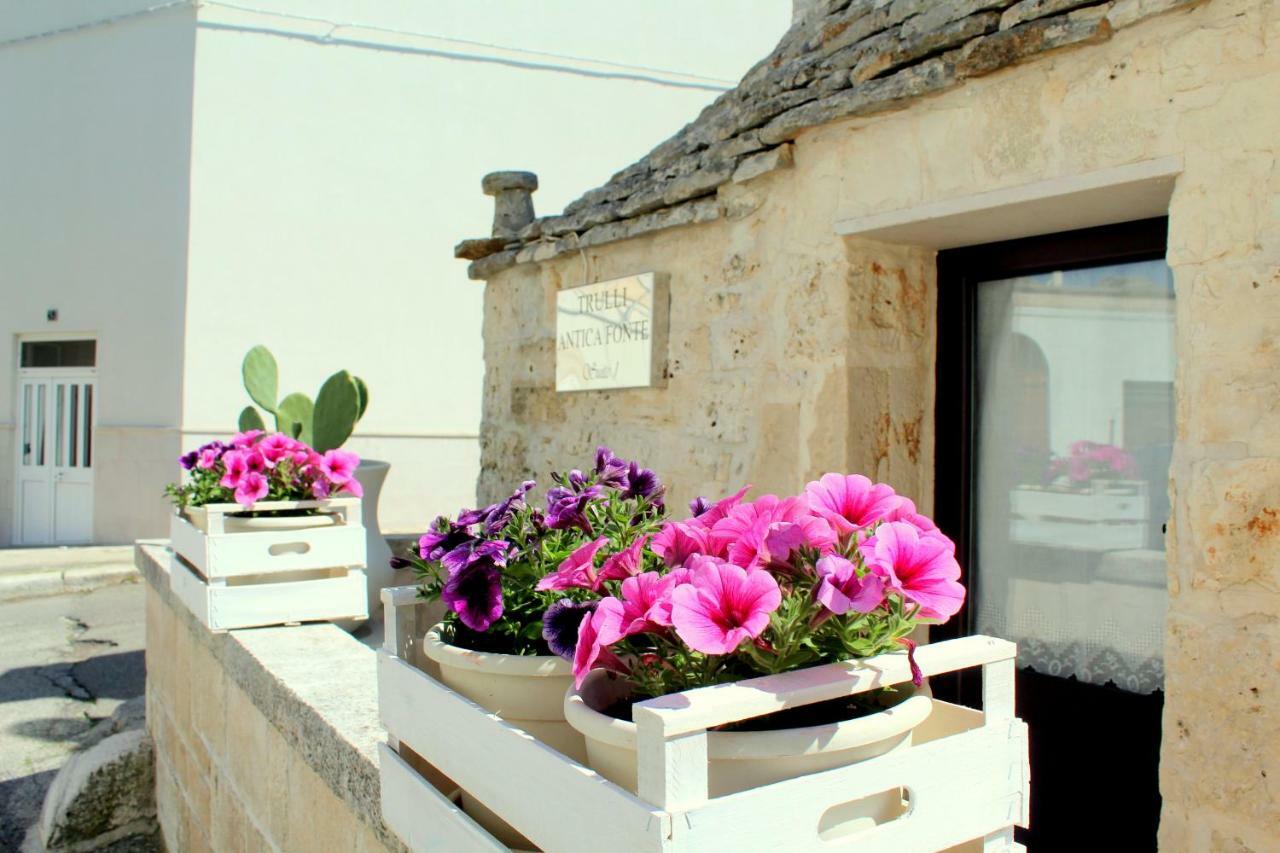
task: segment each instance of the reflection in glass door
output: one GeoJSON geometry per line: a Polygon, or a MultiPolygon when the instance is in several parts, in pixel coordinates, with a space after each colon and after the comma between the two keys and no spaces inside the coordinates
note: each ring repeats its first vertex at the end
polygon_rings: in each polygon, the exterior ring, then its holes
{"type": "Polygon", "coordinates": [[[1164,529],[1169,513],[1167,488],[1173,443],[1174,295],[1170,271],[1163,259],[1165,222],[1160,220],[946,253],[940,260],[939,322],[955,325],[939,335],[938,515],[945,530],[954,531],[967,558],[970,603],[960,629],[1007,638],[1018,643],[1018,712],[1032,728],[1032,827],[1021,839],[1035,851],[1088,849],[1096,827],[1106,825],[1117,850],[1154,849],[1160,804],[1157,773],[1163,699],[1163,637],[1167,601],[1164,529]],[[944,438],[944,414],[950,407],[961,413],[959,436],[944,438]]]}

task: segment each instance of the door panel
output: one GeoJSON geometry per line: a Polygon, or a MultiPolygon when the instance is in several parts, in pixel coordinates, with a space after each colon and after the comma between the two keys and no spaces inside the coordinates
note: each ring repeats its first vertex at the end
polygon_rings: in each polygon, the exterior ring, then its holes
{"type": "MultiPolygon", "coordinates": [[[[1163,638],[1167,599],[1163,528],[1168,515],[1167,488],[1173,431],[1172,409],[1174,297],[1171,276],[1163,260],[1166,222],[1159,220],[943,253],[939,258],[938,432],[936,514],[941,527],[956,538],[970,592],[965,614],[933,635],[987,633],[1018,642],[1018,711],[1031,729],[1031,828],[1018,836],[1034,852],[1091,848],[1097,826],[1106,826],[1118,850],[1154,850],[1160,807],[1158,767],[1163,699],[1163,638]]],[[[938,694],[976,704],[977,683],[956,679],[938,684],[938,694]]]]}
{"type": "Polygon", "coordinates": [[[94,379],[90,376],[69,374],[65,371],[44,372],[28,370],[20,377],[18,399],[19,441],[17,451],[17,544],[27,545],[88,543],[92,539],[93,519],[93,429],[94,379]]]}

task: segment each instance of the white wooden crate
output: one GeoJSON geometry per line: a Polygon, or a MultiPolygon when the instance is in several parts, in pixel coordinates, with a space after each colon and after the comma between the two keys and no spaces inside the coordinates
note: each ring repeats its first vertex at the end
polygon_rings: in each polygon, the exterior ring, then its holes
{"type": "Polygon", "coordinates": [[[1133,549],[1145,547],[1148,533],[1149,502],[1146,482],[1136,481],[1108,481],[1094,484],[1090,491],[1072,492],[1023,487],[1014,488],[1010,494],[1010,540],[1026,544],[1049,545],[1077,550],[1100,551],[1133,549]]]}
{"type": "MultiPolygon", "coordinates": [[[[1005,641],[977,636],[919,647],[917,661],[928,676],[979,665],[984,671],[984,712],[936,701],[932,717],[916,731],[915,746],[870,760],[714,799],[707,797],[706,730],[713,726],[911,680],[906,655],[896,654],[675,694],[641,703],[634,708],[639,740],[639,796],[631,794],[448,689],[386,647],[380,652],[378,678],[381,716],[392,742],[380,748],[383,818],[411,850],[491,851],[505,849],[396,754],[396,746],[408,747],[546,851],[745,851],[758,850],[879,852],[964,850],[1009,851],[1022,849],[1013,840],[1013,826],[1028,823],[1029,776],[1026,725],[1013,716],[1014,645],[1005,641]],[[910,806],[901,818],[840,839],[819,839],[819,817],[834,806],[900,786],[909,792],[910,806]]],[[[387,630],[388,645],[395,643],[396,632],[387,630]]]]}
{"type": "Polygon", "coordinates": [[[170,542],[173,553],[170,567],[171,589],[206,626],[215,631],[317,620],[367,619],[366,538],[360,519],[360,499],[337,498],[324,501],[261,502],[246,508],[236,504],[210,504],[202,508],[208,513],[204,531],[176,512],[170,519],[170,542]],[[273,511],[294,509],[316,509],[337,515],[340,522],[332,526],[295,530],[226,531],[225,516],[246,511],[273,511]]]}

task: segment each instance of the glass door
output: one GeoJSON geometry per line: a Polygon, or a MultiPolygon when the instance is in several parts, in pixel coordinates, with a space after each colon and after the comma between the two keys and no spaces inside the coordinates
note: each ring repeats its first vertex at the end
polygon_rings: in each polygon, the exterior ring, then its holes
{"type": "Polygon", "coordinates": [[[1167,598],[1164,529],[1169,513],[1167,487],[1173,442],[1174,298],[1171,274],[1163,259],[1164,220],[947,253],[940,260],[940,321],[958,324],[939,339],[939,436],[948,407],[963,413],[951,419],[953,439],[939,441],[939,514],[946,528],[957,531],[967,558],[971,601],[962,628],[1018,642],[1018,710],[1032,732],[1032,826],[1025,839],[1032,850],[1088,849],[1098,826],[1108,826],[1109,839],[1127,850],[1154,849],[1160,803],[1157,772],[1163,698],[1163,638],[1167,598]]]}

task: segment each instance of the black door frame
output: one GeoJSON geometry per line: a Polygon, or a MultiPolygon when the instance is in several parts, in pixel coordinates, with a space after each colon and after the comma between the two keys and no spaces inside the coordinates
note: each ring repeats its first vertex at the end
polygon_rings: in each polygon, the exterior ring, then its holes
{"type": "MultiPolygon", "coordinates": [[[[931,628],[930,639],[948,639],[974,633],[974,606],[981,581],[980,571],[971,571],[975,550],[972,532],[974,499],[973,484],[974,350],[977,342],[976,311],[978,286],[981,282],[1017,276],[1119,263],[1163,259],[1167,249],[1168,217],[1154,218],[939,252],[937,260],[937,353],[936,357],[934,518],[940,529],[955,541],[967,594],[964,608],[944,625],[931,628]]],[[[934,680],[935,693],[941,698],[976,707],[980,704],[980,673],[960,673],[934,680]]]]}

